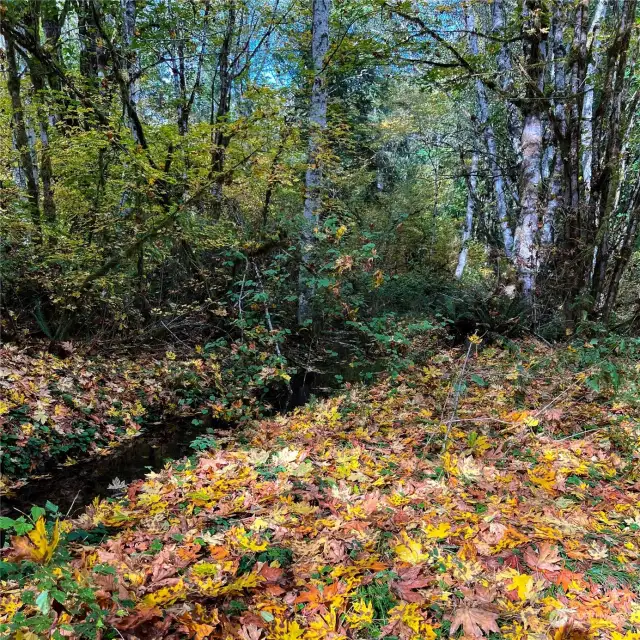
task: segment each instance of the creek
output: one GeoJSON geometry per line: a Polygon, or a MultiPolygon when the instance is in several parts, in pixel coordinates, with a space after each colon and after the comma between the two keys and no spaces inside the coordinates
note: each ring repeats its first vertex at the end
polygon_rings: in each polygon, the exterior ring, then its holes
{"type": "MultiPolygon", "coordinates": [[[[170,460],[180,459],[195,452],[190,444],[198,437],[206,434],[211,430],[227,434],[239,425],[232,423],[218,422],[193,426],[189,418],[173,424],[150,426],[139,435],[101,456],[93,457],[69,466],[51,463],[51,471],[45,475],[35,477],[9,495],[0,496],[0,514],[15,518],[21,514],[28,514],[32,505],[44,506],[47,501],[57,506],[62,514],[76,515],[97,497],[108,497],[118,494],[117,489],[109,489],[114,484],[129,483],[151,471],[158,471],[170,460]]],[[[294,375],[288,392],[275,395],[269,399],[275,414],[283,414],[307,403],[311,396],[324,397],[336,388],[335,377],[324,374],[307,374],[294,375]]]]}

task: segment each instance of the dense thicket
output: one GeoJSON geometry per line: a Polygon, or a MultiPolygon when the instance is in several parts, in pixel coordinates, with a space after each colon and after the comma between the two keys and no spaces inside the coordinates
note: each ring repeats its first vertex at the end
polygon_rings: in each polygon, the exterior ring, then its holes
{"type": "Polygon", "coordinates": [[[638,33],[636,0],[499,0],[438,5],[427,2],[296,0],[4,0],[0,5],[0,32],[3,40],[0,128],[0,269],[3,336],[16,337],[26,328],[56,340],[142,336],[183,340],[194,335],[270,344],[277,360],[286,334],[346,326],[368,335],[391,330],[386,314],[429,310],[485,328],[529,325],[556,337],[585,319],[634,325],[637,296],[633,287],[640,214],[638,167],[638,33]]]}

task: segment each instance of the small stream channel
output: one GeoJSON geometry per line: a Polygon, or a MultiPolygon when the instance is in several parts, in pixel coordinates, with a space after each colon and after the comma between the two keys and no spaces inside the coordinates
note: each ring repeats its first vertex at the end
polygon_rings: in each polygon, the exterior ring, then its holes
{"type": "MultiPolygon", "coordinates": [[[[178,459],[195,452],[189,445],[200,435],[206,433],[208,428],[228,432],[237,426],[231,423],[204,424],[195,428],[189,419],[181,423],[151,427],[132,440],[120,445],[107,455],[89,459],[70,466],[55,465],[47,476],[34,478],[10,495],[4,496],[0,493],[0,515],[16,517],[21,513],[28,513],[32,505],[43,506],[48,501],[58,506],[61,513],[72,516],[81,511],[97,497],[107,497],[114,494],[108,488],[116,478],[126,483],[142,477],[150,471],[159,471],[168,460],[178,459]]],[[[285,413],[305,404],[312,395],[320,397],[327,396],[335,387],[335,380],[323,374],[306,374],[292,377],[291,393],[284,393],[270,399],[276,413],[285,413]]]]}

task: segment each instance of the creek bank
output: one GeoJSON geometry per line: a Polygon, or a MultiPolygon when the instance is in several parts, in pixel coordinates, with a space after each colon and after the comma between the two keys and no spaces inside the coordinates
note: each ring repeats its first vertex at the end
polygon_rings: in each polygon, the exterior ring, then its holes
{"type": "MultiPolygon", "coordinates": [[[[194,425],[190,416],[160,427],[156,424],[151,424],[134,437],[100,455],[90,457],[72,465],[58,464],[46,475],[35,476],[23,485],[10,492],[0,493],[0,515],[15,517],[20,513],[28,513],[32,505],[42,506],[48,501],[57,506],[60,512],[71,517],[80,512],[96,498],[114,497],[118,495],[118,488],[145,476],[146,472],[159,472],[166,463],[194,453],[198,449],[197,438],[228,439],[241,423],[209,419],[194,425]]],[[[307,403],[312,396],[324,397],[337,389],[335,377],[313,372],[302,372],[293,376],[286,392],[272,392],[270,399],[274,414],[283,414],[307,403]]]]}

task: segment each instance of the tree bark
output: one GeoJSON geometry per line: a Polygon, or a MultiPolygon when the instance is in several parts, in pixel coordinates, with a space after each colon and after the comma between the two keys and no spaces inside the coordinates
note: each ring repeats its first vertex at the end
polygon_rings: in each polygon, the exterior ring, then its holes
{"type": "Polygon", "coordinates": [[[455,274],[456,279],[460,280],[464,272],[466,266],[468,254],[468,245],[472,235],[474,216],[477,200],[477,176],[479,160],[477,151],[474,151],[471,158],[471,164],[470,169],[466,176],[467,187],[468,191],[465,222],[462,234],[462,242],[455,274]]]}
{"type": "Polygon", "coordinates": [[[310,101],[309,120],[308,163],[305,179],[305,194],[301,240],[301,255],[302,263],[299,276],[299,290],[298,320],[301,325],[311,319],[311,305],[314,292],[309,283],[309,267],[311,262],[314,242],[314,228],[319,222],[321,203],[322,163],[322,150],[323,136],[327,123],[328,86],[324,67],[329,45],[329,18],[331,7],[331,0],[312,0],[312,60],[313,82],[310,101]]]}
{"type": "Polygon", "coordinates": [[[540,84],[542,79],[544,58],[542,52],[546,36],[539,21],[542,11],[541,0],[525,0],[523,8],[523,19],[522,35],[523,39],[526,91],[523,103],[524,121],[521,140],[522,160],[520,206],[521,204],[520,222],[516,235],[516,264],[519,272],[523,295],[530,304],[533,300],[538,263],[537,254],[543,136],[542,128],[541,105],[539,98],[540,84]]]}
{"type": "Polygon", "coordinates": [[[555,7],[553,16],[551,49],[553,56],[553,72],[555,99],[554,110],[555,120],[561,136],[561,140],[556,140],[553,150],[554,163],[550,178],[549,197],[543,216],[543,222],[540,240],[542,246],[548,246],[552,244],[554,239],[556,223],[564,203],[566,169],[564,159],[566,152],[564,141],[566,134],[566,115],[565,111],[566,87],[565,67],[566,61],[566,49],[564,43],[564,25],[563,2],[558,2],[555,7]]]}
{"type": "MultiPolygon", "coordinates": [[[[507,95],[514,93],[514,82],[511,55],[507,44],[503,42],[496,60],[499,84],[502,92],[507,95]]],[[[512,101],[508,100],[504,104],[507,112],[507,129],[511,145],[518,163],[521,159],[521,151],[520,146],[522,130],[522,120],[518,109],[512,101]]],[[[505,25],[505,9],[503,0],[494,0],[491,4],[492,32],[496,35],[500,36],[504,35],[505,25]]]]}
{"type": "MultiPolygon", "coordinates": [[[[512,257],[513,241],[513,236],[508,216],[507,200],[504,177],[498,161],[498,150],[494,130],[489,120],[489,108],[486,88],[481,78],[477,77],[475,82],[479,122],[482,128],[488,155],[489,165],[491,173],[496,201],[496,206],[498,221],[501,230],[504,250],[507,257],[512,257]]],[[[477,35],[475,33],[475,19],[470,10],[466,15],[467,30],[470,34],[469,41],[471,53],[476,57],[479,52],[477,35]]]]}
{"type": "Polygon", "coordinates": [[[31,153],[28,136],[22,99],[20,81],[15,44],[12,37],[7,33],[3,33],[5,39],[7,64],[7,89],[11,100],[12,118],[12,123],[15,146],[20,158],[21,171],[26,187],[26,199],[30,215],[37,230],[40,234],[41,226],[39,203],[39,189],[36,177],[36,170],[31,153]]]}
{"type": "Polygon", "coordinates": [[[593,155],[592,145],[593,141],[593,113],[595,89],[595,78],[597,65],[599,58],[598,46],[599,42],[597,33],[601,22],[606,14],[606,0],[598,0],[592,21],[589,28],[587,45],[590,52],[590,57],[587,67],[582,108],[581,133],[581,162],[583,197],[585,204],[589,204],[593,171],[592,165],[593,155]]]}
{"type": "Polygon", "coordinates": [[[79,57],[79,65],[81,75],[88,84],[94,88],[97,83],[99,66],[98,61],[98,33],[91,4],[93,0],[79,0],[78,5],[78,26],[80,46],[79,57]]]}
{"type": "Polygon", "coordinates": [[[140,130],[132,111],[137,112],[137,107],[139,96],[139,90],[137,78],[138,64],[137,55],[133,46],[136,29],[136,0],[121,0],[122,18],[122,35],[124,64],[121,66],[126,86],[123,90],[127,93],[124,107],[127,111],[128,126],[136,143],[142,145],[140,130]]]}
{"type": "Polygon", "coordinates": [[[41,153],[39,174],[42,184],[42,199],[44,218],[50,224],[56,220],[56,207],[53,192],[53,173],[49,140],[49,123],[44,96],[46,88],[44,71],[39,61],[32,59],[29,63],[30,76],[35,94],[35,98],[40,136],[41,153]]]}
{"type": "MultiPolygon", "coordinates": [[[[213,133],[211,157],[211,176],[213,180],[212,191],[214,209],[213,214],[214,219],[218,219],[222,213],[223,191],[225,180],[224,168],[227,148],[231,140],[228,129],[228,119],[231,108],[231,94],[233,75],[233,71],[231,67],[231,48],[233,36],[236,28],[236,7],[235,0],[230,0],[227,15],[227,24],[219,55],[217,72],[218,78],[217,107],[212,106],[212,119],[213,133]]],[[[214,93],[212,85],[212,104],[214,93]]]]}

